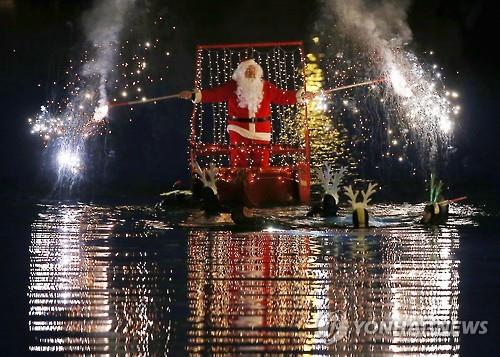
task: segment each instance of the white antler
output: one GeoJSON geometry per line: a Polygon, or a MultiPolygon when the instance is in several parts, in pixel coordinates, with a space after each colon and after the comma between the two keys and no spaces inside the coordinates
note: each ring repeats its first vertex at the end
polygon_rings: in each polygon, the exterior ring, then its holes
{"type": "Polygon", "coordinates": [[[207,181],[203,171],[200,166],[198,162],[195,162],[193,166],[194,170],[198,175],[203,184],[205,185],[206,181],[207,181]]]}
{"type": "Polygon", "coordinates": [[[359,193],[359,191],[355,191],[354,193],[351,185],[350,185],[346,188],[345,189],[345,194],[350,198],[348,201],[351,205],[353,210],[355,209],[357,204],[356,201],[357,196],[359,193]]]}
{"type": "Polygon", "coordinates": [[[213,190],[214,194],[217,194],[216,180],[216,176],[218,172],[218,170],[213,163],[211,163],[209,168],[202,170],[198,162],[195,162],[194,167],[195,172],[197,173],[204,186],[207,187],[211,188],[213,190]],[[208,174],[208,179],[207,177],[208,174]]]}
{"type": "Polygon", "coordinates": [[[372,199],[368,197],[372,196],[376,191],[375,188],[377,185],[377,183],[369,183],[366,191],[362,191],[363,200],[361,204],[366,208],[368,207],[368,204],[371,200],[372,199]]]}
{"type": "Polygon", "coordinates": [[[217,195],[216,178],[216,176],[218,172],[218,169],[212,162],[207,170],[206,168],[206,171],[208,175],[208,179],[209,187],[212,188],[213,192],[217,195]]]}
{"type": "Polygon", "coordinates": [[[335,199],[337,204],[339,203],[340,199],[338,193],[340,187],[339,186],[346,170],[346,168],[345,167],[341,167],[338,172],[335,173],[328,193],[330,193],[335,199]]]}
{"type": "Polygon", "coordinates": [[[366,191],[362,191],[363,201],[359,202],[356,202],[357,195],[359,194],[359,191],[357,191],[353,192],[352,187],[350,186],[345,189],[345,194],[351,199],[347,202],[351,203],[352,209],[354,210],[358,208],[367,208],[368,204],[371,200],[370,196],[371,196],[376,192],[375,187],[378,185],[375,183],[369,183],[366,191]]]}
{"type": "Polygon", "coordinates": [[[322,186],[325,191],[327,191],[329,185],[332,177],[331,167],[328,163],[324,162],[324,167],[320,168],[316,168],[315,170],[317,174],[322,186]]]}
{"type": "Polygon", "coordinates": [[[323,188],[325,193],[333,196],[338,204],[339,202],[339,197],[338,192],[340,183],[346,170],[345,167],[341,167],[337,173],[333,173],[331,165],[325,162],[323,168],[317,168],[316,172],[323,188]]]}

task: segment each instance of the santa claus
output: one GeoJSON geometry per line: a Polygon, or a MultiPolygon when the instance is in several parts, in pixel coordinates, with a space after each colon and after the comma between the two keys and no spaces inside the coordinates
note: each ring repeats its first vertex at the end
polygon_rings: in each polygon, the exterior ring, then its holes
{"type": "Polygon", "coordinates": [[[229,118],[227,128],[231,147],[230,152],[230,162],[232,167],[247,167],[251,166],[262,167],[269,167],[269,150],[272,130],[271,123],[271,104],[288,105],[304,102],[313,98],[315,94],[301,90],[295,91],[284,90],[263,79],[263,71],[261,66],[252,59],[248,59],[241,62],[233,73],[231,80],[217,87],[203,90],[185,91],[179,93],[179,98],[190,99],[195,103],[227,102],[229,118]]]}

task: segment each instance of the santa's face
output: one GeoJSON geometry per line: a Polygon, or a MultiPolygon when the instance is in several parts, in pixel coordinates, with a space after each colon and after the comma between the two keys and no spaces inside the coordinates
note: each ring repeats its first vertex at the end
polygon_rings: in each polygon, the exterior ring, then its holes
{"type": "Polygon", "coordinates": [[[245,78],[250,79],[254,79],[256,78],[257,70],[256,66],[252,65],[249,65],[246,69],[244,73],[245,74],[245,78]]]}
{"type": "Polygon", "coordinates": [[[244,73],[244,77],[237,81],[237,88],[236,93],[238,97],[238,102],[240,107],[244,108],[248,108],[249,114],[250,117],[254,117],[259,107],[263,97],[263,81],[256,78],[256,70],[255,66],[249,66],[244,73]]]}
{"type": "Polygon", "coordinates": [[[241,62],[232,77],[237,83],[237,88],[236,92],[238,99],[238,105],[242,108],[248,108],[249,117],[254,117],[259,109],[263,96],[263,91],[262,68],[252,60],[241,62]]]}

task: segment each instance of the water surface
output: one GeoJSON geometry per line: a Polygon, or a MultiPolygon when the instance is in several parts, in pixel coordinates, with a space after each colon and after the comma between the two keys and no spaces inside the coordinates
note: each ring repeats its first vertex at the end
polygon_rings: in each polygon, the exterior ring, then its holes
{"type": "MultiPolygon", "coordinates": [[[[418,320],[457,324],[465,317],[479,319],[479,315],[460,307],[463,295],[461,246],[468,232],[478,229],[481,210],[465,204],[454,208],[447,226],[428,228],[414,223],[422,208],[409,205],[379,205],[374,207],[372,221],[378,227],[362,230],[342,228],[321,219],[303,219],[306,207],[257,211],[277,223],[255,233],[237,230],[226,216],[206,219],[197,211],[159,212],[144,206],[102,206],[81,204],[63,205],[39,205],[39,212],[31,225],[29,249],[28,316],[29,352],[90,353],[145,355],[179,355],[288,353],[329,355],[458,355],[467,350],[462,333],[431,330],[421,334],[396,328],[372,332],[375,324],[418,320]],[[371,328],[355,330],[362,323],[371,323],[371,328]]],[[[492,346],[491,320],[489,333],[482,338],[492,346]]],[[[495,280],[491,292],[499,291],[495,280]]]]}

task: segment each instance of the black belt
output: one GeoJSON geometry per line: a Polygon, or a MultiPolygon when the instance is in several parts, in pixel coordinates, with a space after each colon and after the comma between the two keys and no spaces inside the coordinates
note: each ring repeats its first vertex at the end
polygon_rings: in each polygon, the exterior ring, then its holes
{"type": "Polygon", "coordinates": [[[238,118],[232,117],[230,120],[238,122],[249,123],[264,122],[269,121],[269,118],[238,118]]]}

